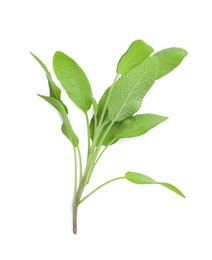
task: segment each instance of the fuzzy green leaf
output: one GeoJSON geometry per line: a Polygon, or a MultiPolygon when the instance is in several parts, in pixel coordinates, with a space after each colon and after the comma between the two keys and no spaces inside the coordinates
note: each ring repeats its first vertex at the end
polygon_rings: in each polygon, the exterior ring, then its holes
{"type": "Polygon", "coordinates": [[[142,63],[145,59],[149,57],[152,52],[154,51],[152,47],[145,43],[144,41],[140,40],[135,40],[130,46],[126,52],[121,58],[119,61],[117,68],[117,73],[120,74],[125,74],[129,72],[132,69],[142,63]]]}
{"type": "Polygon", "coordinates": [[[171,184],[163,182],[158,182],[147,176],[139,173],[133,172],[127,172],[125,176],[127,180],[136,184],[159,184],[169,189],[179,195],[185,198],[185,196],[178,188],[171,184]]]}
{"type": "Polygon", "coordinates": [[[77,147],[79,143],[78,137],[77,137],[72,128],[68,118],[67,113],[64,107],[61,102],[56,99],[52,97],[42,96],[44,95],[37,95],[39,96],[49,103],[54,107],[57,109],[61,116],[63,120],[62,131],[66,137],[70,140],[75,147],[77,147]]]}
{"type": "Polygon", "coordinates": [[[118,139],[123,138],[129,138],[139,136],[144,134],[150,130],[166,120],[167,120],[167,117],[157,115],[153,114],[139,114],[141,115],[136,115],[130,118],[123,121],[120,126],[118,130],[115,134],[114,138],[118,140],[118,139]]]}
{"type": "Polygon", "coordinates": [[[157,74],[158,66],[158,62],[157,58],[153,57],[149,57],[143,62],[138,66],[133,69],[125,75],[122,76],[115,84],[110,97],[108,104],[108,118],[112,121],[118,122],[130,117],[140,109],[142,102],[144,97],[155,81],[157,74]]]}
{"type": "Polygon", "coordinates": [[[70,98],[82,111],[86,113],[90,108],[92,103],[92,93],[91,89],[90,84],[84,72],[75,61],[62,52],[57,51],[54,55],[53,60],[53,65],[54,71],[58,79],[61,83],[70,98]]]}
{"type": "MultiPolygon", "coordinates": [[[[167,117],[151,114],[140,114],[142,115],[137,115],[123,121],[119,122],[115,122],[108,133],[103,142],[103,145],[106,146],[116,143],[119,139],[124,138],[128,138],[140,136],[144,134],[161,123],[168,119],[167,117]]],[[[102,136],[103,136],[109,124],[107,125],[106,125],[102,132],[102,136]]]]}
{"type": "Polygon", "coordinates": [[[169,48],[160,51],[154,54],[153,57],[155,57],[158,59],[159,65],[157,79],[158,79],[164,76],[173,70],[181,63],[185,56],[187,56],[187,51],[181,48],[169,48]]]}
{"type": "Polygon", "coordinates": [[[45,71],[49,86],[50,96],[60,101],[63,105],[67,112],[68,114],[68,110],[64,103],[62,102],[61,97],[61,92],[60,88],[56,85],[52,79],[51,75],[46,66],[35,54],[31,53],[31,54],[40,65],[43,69],[45,71]]]}

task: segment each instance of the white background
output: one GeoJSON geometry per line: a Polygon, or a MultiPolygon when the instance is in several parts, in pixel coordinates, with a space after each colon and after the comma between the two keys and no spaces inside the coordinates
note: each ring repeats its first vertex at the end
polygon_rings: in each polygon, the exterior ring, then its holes
{"type": "MultiPolygon", "coordinates": [[[[35,260],[100,259],[143,259],[148,260],[211,259],[212,218],[211,207],[211,152],[212,140],[211,113],[212,109],[211,98],[211,12],[210,1],[187,1],[183,0],[173,1],[157,0],[141,1],[135,0],[123,1],[52,1],[12,1],[8,0],[0,3],[0,95],[0,118],[1,122],[0,133],[0,260],[28,259],[35,260]],[[79,209],[79,231],[77,236],[72,234],[71,219],[71,204],[73,188],[73,168],[72,149],[69,143],[60,132],[60,119],[53,109],[35,95],[48,93],[47,83],[43,71],[29,53],[31,51],[38,55],[52,71],[51,65],[53,53],[57,50],[63,51],[75,59],[85,71],[91,83],[95,97],[99,99],[105,88],[111,84],[115,75],[116,64],[131,42],[141,38],[157,50],[173,46],[185,48],[189,54],[181,65],[173,72],[156,83],[145,98],[141,112],[146,112],[169,116],[167,121],[140,138],[122,141],[108,149],[95,171],[85,194],[104,181],[123,175],[128,170],[141,172],[157,180],[171,182],[180,188],[186,195],[187,199],[183,199],[163,187],[134,185],[123,180],[109,185],[88,199],[79,209]]],[[[69,102],[70,117],[76,131],[81,139],[81,145],[85,158],[85,123],[82,113],[69,102]]],[[[63,92],[63,98],[67,104],[68,99],[63,92]]]]}

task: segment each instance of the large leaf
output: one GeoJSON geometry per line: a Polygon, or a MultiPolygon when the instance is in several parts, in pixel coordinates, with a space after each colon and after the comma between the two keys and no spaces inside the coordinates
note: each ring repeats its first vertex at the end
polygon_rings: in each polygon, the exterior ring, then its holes
{"type": "Polygon", "coordinates": [[[142,63],[145,59],[149,57],[152,52],[154,51],[152,47],[145,43],[144,41],[140,40],[135,40],[130,46],[126,52],[121,58],[119,61],[117,68],[117,73],[120,74],[125,74],[129,72],[132,69],[142,63]]]}
{"type": "MultiPolygon", "coordinates": [[[[150,130],[166,120],[167,120],[167,117],[151,114],[140,114],[142,115],[137,115],[125,120],[121,122],[115,122],[114,124],[109,131],[105,138],[102,145],[107,146],[116,143],[119,139],[124,138],[128,138],[140,136],[144,134],[150,130]]],[[[104,127],[101,137],[102,136],[106,133],[105,132],[109,124],[104,127]]]]}
{"type": "Polygon", "coordinates": [[[127,180],[136,184],[159,184],[169,189],[179,195],[185,198],[185,196],[178,188],[171,184],[164,182],[158,182],[151,178],[145,175],[139,173],[133,172],[127,172],[125,176],[127,180]]]}
{"type": "Polygon", "coordinates": [[[31,53],[31,54],[40,65],[43,69],[45,71],[49,86],[50,96],[53,97],[58,100],[62,103],[68,114],[68,110],[64,103],[62,102],[61,97],[61,92],[60,88],[56,85],[52,79],[51,75],[46,66],[35,54],[31,53]]]}
{"type": "Polygon", "coordinates": [[[61,102],[56,99],[52,97],[42,96],[44,95],[38,95],[45,100],[57,109],[61,116],[63,120],[62,131],[66,137],[70,140],[75,147],[77,147],[79,143],[78,137],[77,137],[72,128],[68,118],[67,113],[64,107],[61,102]]]}
{"type": "Polygon", "coordinates": [[[90,84],[84,72],[76,62],[65,54],[59,51],[54,54],[53,61],[53,65],[54,71],[58,79],[61,83],[64,88],[71,99],[82,111],[86,113],[89,110],[92,103],[92,93],[91,89],[90,84]]]}
{"type": "Polygon", "coordinates": [[[123,138],[127,138],[139,136],[144,134],[153,128],[167,119],[167,117],[157,115],[153,114],[141,114],[132,117],[123,121],[120,126],[117,132],[115,132],[115,134],[114,138],[118,140],[118,139],[123,138]]]}
{"type": "Polygon", "coordinates": [[[141,106],[144,97],[155,81],[157,74],[158,66],[158,62],[157,58],[153,57],[148,57],[145,61],[125,75],[122,76],[115,84],[112,91],[108,104],[108,118],[112,121],[121,121],[132,116],[136,112],[138,111],[141,106]]]}
{"type": "Polygon", "coordinates": [[[158,73],[157,78],[158,79],[164,76],[176,68],[182,61],[187,54],[187,51],[181,48],[170,48],[159,51],[153,55],[153,56],[157,58],[159,63],[158,73]]]}

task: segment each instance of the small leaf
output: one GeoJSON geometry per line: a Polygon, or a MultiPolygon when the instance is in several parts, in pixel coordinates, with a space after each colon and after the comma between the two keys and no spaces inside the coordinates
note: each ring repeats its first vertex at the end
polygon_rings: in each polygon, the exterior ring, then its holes
{"type": "Polygon", "coordinates": [[[67,113],[64,107],[61,102],[52,97],[42,96],[44,95],[37,95],[39,96],[45,100],[58,110],[63,120],[62,131],[66,137],[70,140],[75,147],[77,147],[79,143],[78,137],[77,137],[72,128],[68,118],[67,113]]]}
{"type": "Polygon", "coordinates": [[[94,113],[94,114],[91,120],[89,126],[89,128],[90,132],[89,130],[91,140],[93,140],[93,138],[96,125],[97,127],[97,122],[94,121],[97,121],[98,109],[98,105],[94,97],[92,95],[92,102],[94,113]]]}
{"type": "MultiPolygon", "coordinates": [[[[108,87],[103,94],[98,103],[98,116],[97,114],[98,121],[100,119],[103,109],[107,99],[110,88],[111,87],[108,87]]],[[[107,113],[107,109],[106,112],[105,117],[106,119],[107,113]]]]}
{"type": "Polygon", "coordinates": [[[61,83],[64,88],[71,99],[82,111],[86,113],[89,110],[92,103],[92,93],[91,89],[90,84],[84,72],[75,61],[63,53],[58,51],[54,54],[53,61],[53,65],[54,71],[58,79],[61,83]]]}
{"type": "Polygon", "coordinates": [[[149,57],[143,62],[138,66],[133,69],[125,75],[122,76],[115,84],[112,91],[108,104],[108,116],[109,120],[118,122],[130,117],[140,109],[142,102],[143,98],[154,83],[157,76],[158,62],[157,58],[153,57],[149,57]]]}
{"type": "Polygon", "coordinates": [[[169,189],[179,195],[185,198],[185,195],[176,187],[171,184],[163,182],[158,182],[147,176],[139,173],[133,172],[127,172],[125,175],[125,176],[127,180],[136,184],[159,184],[169,189]]]}
{"type": "MultiPolygon", "coordinates": [[[[168,119],[167,117],[151,114],[140,114],[142,115],[137,115],[123,121],[119,122],[115,122],[108,133],[103,142],[103,145],[106,146],[116,143],[119,139],[126,138],[130,138],[140,136],[144,134],[161,123],[168,119]]],[[[107,128],[109,124],[104,127],[104,128],[101,135],[102,137],[104,135],[107,128]]],[[[93,126],[91,123],[92,127],[91,126],[92,130],[93,133],[93,126]]]]}
{"type": "Polygon", "coordinates": [[[159,65],[157,79],[158,79],[164,76],[173,70],[181,63],[185,56],[187,56],[187,51],[181,48],[167,48],[169,49],[165,49],[154,54],[153,57],[155,57],[158,59],[159,65]]]}
{"type": "Polygon", "coordinates": [[[92,95],[91,99],[92,97],[92,103],[94,111],[94,114],[97,115],[98,113],[98,105],[94,97],[92,95]]]}
{"type": "Polygon", "coordinates": [[[71,136],[70,136],[68,131],[64,123],[63,123],[61,127],[61,130],[64,135],[72,142],[72,140],[71,136]]]}
{"type": "Polygon", "coordinates": [[[50,96],[60,101],[63,105],[67,112],[68,114],[68,110],[64,103],[62,102],[61,97],[61,92],[60,88],[56,85],[52,79],[51,75],[46,66],[35,54],[31,53],[31,54],[40,65],[43,69],[45,71],[49,86],[50,96]]]}
{"type": "MultiPolygon", "coordinates": [[[[106,89],[102,96],[97,105],[98,106],[97,119],[97,124],[101,116],[101,114],[103,110],[103,108],[107,98],[109,90],[110,87],[106,89]]],[[[94,131],[94,116],[93,116],[90,122],[90,136],[93,141],[94,131]]],[[[105,119],[107,115],[107,114],[106,112],[105,119]]]]}
{"type": "Polygon", "coordinates": [[[91,140],[93,140],[94,134],[94,126],[95,128],[94,123],[94,117],[92,117],[92,118],[89,125],[90,135],[91,140]]]}
{"type": "Polygon", "coordinates": [[[130,46],[126,52],[121,58],[118,64],[117,69],[117,73],[120,74],[125,74],[129,72],[132,69],[142,63],[145,59],[149,57],[152,52],[154,51],[152,47],[146,44],[144,41],[140,40],[135,40],[130,46]]]}
{"type": "Polygon", "coordinates": [[[141,114],[132,117],[121,122],[121,124],[118,130],[115,134],[115,139],[125,138],[129,138],[139,136],[144,134],[150,130],[166,120],[167,120],[167,117],[157,115],[153,114],[141,114]]]}

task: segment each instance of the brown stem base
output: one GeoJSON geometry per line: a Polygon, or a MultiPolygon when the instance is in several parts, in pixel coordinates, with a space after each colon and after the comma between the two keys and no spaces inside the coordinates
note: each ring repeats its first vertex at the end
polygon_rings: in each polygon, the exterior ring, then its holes
{"type": "Polygon", "coordinates": [[[73,233],[76,234],[77,234],[77,216],[78,206],[77,206],[73,208],[73,233]]]}

